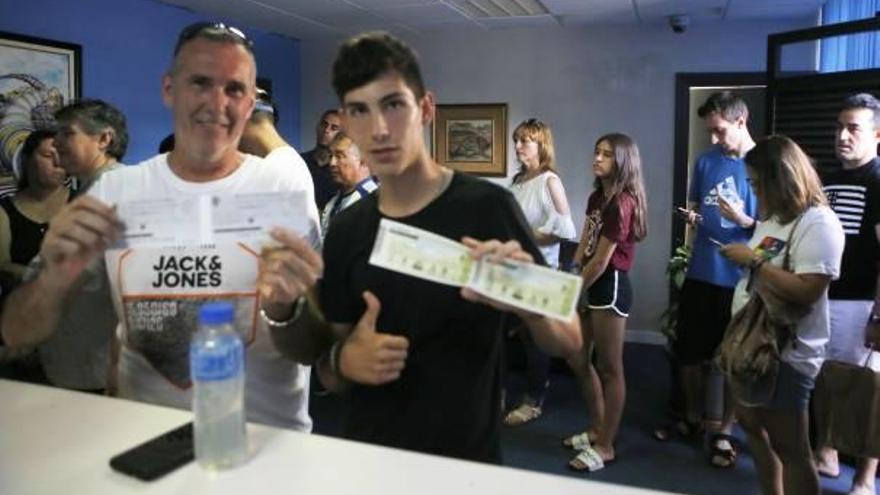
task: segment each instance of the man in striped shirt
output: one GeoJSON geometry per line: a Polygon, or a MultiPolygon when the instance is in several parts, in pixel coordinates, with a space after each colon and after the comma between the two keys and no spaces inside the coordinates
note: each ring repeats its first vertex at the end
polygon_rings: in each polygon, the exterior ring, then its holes
{"type": "MultiPolygon", "coordinates": [[[[844,229],[846,236],[840,279],[832,282],[829,289],[830,321],[831,334],[826,354],[827,358],[862,365],[868,358],[869,351],[864,344],[869,337],[878,338],[878,321],[880,317],[880,282],[878,266],[880,262],[880,162],[877,151],[880,140],[880,101],[871,94],[863,93],[847,97],[838,116],[834,150],[841,166],[822,172],[823,188],[844,229]]],[[[860,458],[850,495],[875,494],[874,483],[878,459],[860,458]]],[[[825,447],[818,451],[818,466],[820,474],[835,477],[840,473],[836,450],[825,447]]],[[[869,363],[875,371],[880,370],[880,356],[871,356],[869,363]]]]}

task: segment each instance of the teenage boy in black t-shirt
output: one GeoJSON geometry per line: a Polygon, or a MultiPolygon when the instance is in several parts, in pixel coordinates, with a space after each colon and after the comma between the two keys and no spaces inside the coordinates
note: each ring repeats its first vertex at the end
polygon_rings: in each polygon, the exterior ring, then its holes
{"type": "Polygon", "coordinates": [[[341,48],[333,68],[333,85],[342,103],[343,127],[362,151],[381,184],[379,191],[339,214],[324,246],[324,274],[319,291],[322,310],[337,334],[346,337],[336,342],[328,360],[336,376],[349,383],[350,407],[344,433],[350,438],[384,445],[489,462],[500,462],[501,324],[507,311],[521,318],[544,351],[556,355],[571,353],[582,345],[578,319],[566,323],[503,306],[473,293],[414,278],[369,265],[368,261],[381,218],[388,218],[466,243],[475,255],[543,262],[516,201],[507,191],[488,182],[454,173],[431,159],[422,134],[434,115],[434,97],[424,89],[415,55],[402,42],[384,33],[371,33],[350,39],[341,48]]]}

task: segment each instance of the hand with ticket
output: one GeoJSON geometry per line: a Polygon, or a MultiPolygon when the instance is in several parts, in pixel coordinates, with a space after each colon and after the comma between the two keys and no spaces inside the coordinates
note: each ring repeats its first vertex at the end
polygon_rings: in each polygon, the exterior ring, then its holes
{"type": "Polygon", "coordinates": [[[373,385],[381,385],[398,379],[406,364],[409,342],[406,337],[384,333],[377,331],[377,322],[381,307],[380,301],[370,291],[365,291],[362,296],[366,305],[366,310],[347,338],[340,345],[338,369],[344,378],[357,383],[373,385]]]}
{"type": "Polygon", "coordinates": [[[97,258],[118,239],[124,229],[113,207],[87,195],[82,195],[68,204],[54,217],[44,238],[40,250],[40,255],[45,265],[44,275],[50,286],[65,290],[73,284],[88,265],[97,258]]]}
{"type": "MultiPolygon", "coordinates": [[[[504,242],[493,240],[482,242],[469,237],[462,238],[463,244],[469,248],[471,257],[478,260],[485,258],[491,261],[501,261],[505,259],[512,259],[529,263],[534,261],[530,253],[522,249],[520,243],[514,240],[504,242]]],[[[515,312],[522,317],[527,314],[522,310],[487,297],[467,287],[461,288],[461,294],[464,299],[489,305],[499,310],[515,312]]]]}
{"type": "Polygon", "coordinates": [[[271,318],[278,321],[285,321],[291,316],[295,302],[313,287],[323,272],[323,262],[320,255],[314,250],[308,242],[292,230],[277,228],[270,232],[271,237],[278,244],[263,248],[261,255],[261,263],[257,285],[264,309],[271,318]]]}
{"type": "MultiPolygon", "coordinates": [[[[483,303],[500,310],[512,312],[522,319],[540,349],[551,356],[564,356],[577,351],[581,348],[583,343],[579,318],[574,314],[568,321],[563,321],[513,306],[485,296],[467,287],[462,287],[461,292],[462,297],[468,301],[483,303]]],[[[519,242],[513,240],[505,242],[497,240],[479,241],[469,237],[464,237],[461,242],[470,249],[470,255],[475,259],[487,259],[491,261],[515,260],[520,262],[529,263],[534,263],[532,255],[523,249],[519,242]]]]}

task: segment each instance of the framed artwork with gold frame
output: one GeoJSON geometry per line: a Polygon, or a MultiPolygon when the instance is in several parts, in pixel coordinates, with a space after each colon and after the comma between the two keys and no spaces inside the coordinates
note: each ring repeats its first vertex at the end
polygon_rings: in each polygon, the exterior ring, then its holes
{"type": "Polygon", "coordinates": [[[506,177],[507,169],[506,157],[507,145],[507,104],[438,104],[432,130],[433,156],[438,163],[462,172],[480,176],[495,177],[506,177]]]}
{"type": "Polygon", "coordinates": [[[82,47],[77,44],[0,31],[0,196],[13,193],[17,188],[17,180],[21,173],[18,154],[24,141],[34,129],[54,128],[54,112],[71,101],[79,98],[81,89],[82,47]]]}

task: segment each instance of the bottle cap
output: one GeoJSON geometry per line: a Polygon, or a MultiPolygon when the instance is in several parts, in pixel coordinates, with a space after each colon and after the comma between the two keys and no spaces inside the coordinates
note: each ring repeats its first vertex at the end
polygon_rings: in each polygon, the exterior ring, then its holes
{"type": "Polygon", "coordinates": [[[235,313],[233,304],[228,302],[210,302],[202,305],[199,312],[199,320],[201,325],[210,325],[234,322],[235,313]]]}

